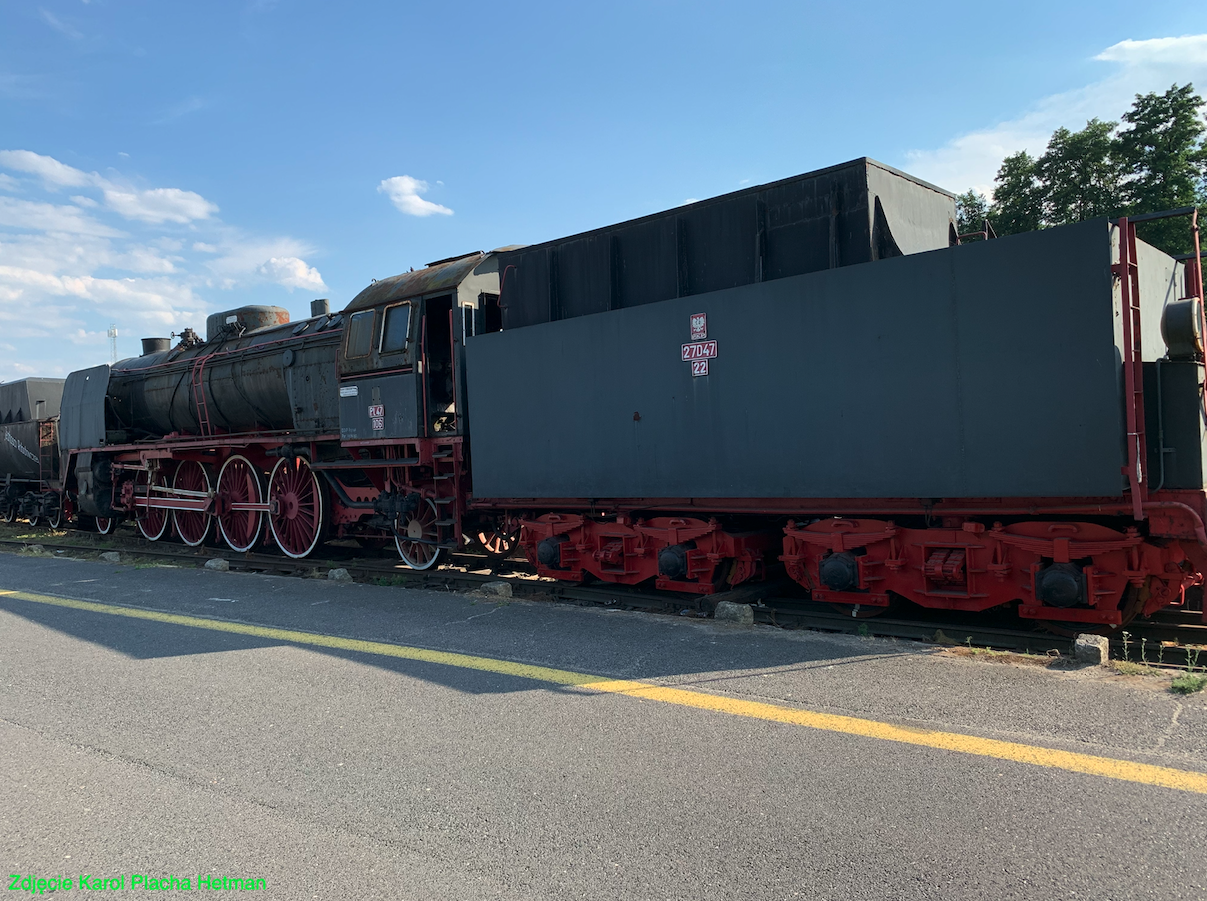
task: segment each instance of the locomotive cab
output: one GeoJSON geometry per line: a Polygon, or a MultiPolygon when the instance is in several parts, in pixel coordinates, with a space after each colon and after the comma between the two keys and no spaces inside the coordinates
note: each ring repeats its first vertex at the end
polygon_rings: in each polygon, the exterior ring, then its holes
{"type": "Polygon", "coordinates": [[[359,294],[343,312],[348,321],[340,357],[340,421],[342,441],[370,445],[401,439],[440,438],[462,435],[466,432],[463,342],[470,336],[502,326],[498,311],[498,271],[494,255],[478,252],[432,263],[423,269],[375,282],[359,294]]]}

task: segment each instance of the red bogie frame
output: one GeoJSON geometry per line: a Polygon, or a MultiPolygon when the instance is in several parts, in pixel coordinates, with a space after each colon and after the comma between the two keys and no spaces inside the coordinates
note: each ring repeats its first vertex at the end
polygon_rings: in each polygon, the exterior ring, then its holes
{"type": "Polygon", "coordinates": [[[789,577],[810,590],[813,599],[842,605],[887,606],[894,594],[927,608],[979,611],[1019,601],[1019,617],[1103,625],[1121,625],[1138,613],[1149,614],[1172,603],[1182,604],[1185,589],[1199,580],[1179,542],[1150,543],[1134,527],[1122,532],[1093,523],[1031,521],[987,528],[979,522],[966,521],[948,528],[899,528],[888,520],[830,518],[799,526],[791,522],[785,529],[783,561],[789,577]],[[1045,568],[1054,564],[1073,565],[1069,572],[1082,581],[1077,606],[1053,606],[1043,602],[1038,579],[1045,568]],[[852,568],[854,584],[830,588],[820,570],[833,555],[844,555],[852,568]]]}
{"type": "Polygon", "coordinates": [[[775,536],[767,530],[734,532],[723,529],[717,520],[680,517],[658,517],[637,520],[623,514],[603,521],[572,513],[551,513],[522,521],[520,541],[528,558],[542,576],[580,582],[590,577],[609,582],[632,585],[654,579],[657,588],[706,595],[763,575],[766,554],[775,545],[775,536]],[[659,554],[670,548],[680,548],[680,569],[673,578],[659,571],[659,554]],[[556,545],[557,561],[553,566],[542,562],[540,544],[551,538],[556,545]]]}

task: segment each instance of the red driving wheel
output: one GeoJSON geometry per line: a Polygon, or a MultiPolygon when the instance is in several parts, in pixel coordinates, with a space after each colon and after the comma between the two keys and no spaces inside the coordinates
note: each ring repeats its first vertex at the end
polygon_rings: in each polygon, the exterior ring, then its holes
{"type": "Polygon", "coordinates": [[[294,457],[279,460],[272,470],[269,481],[269,499],[273,511],[269,516],[269,525],[273,536],[283,553],[294,558],[306,557],[319,542],[323,524],[324,508],[321,483],[305,459],[294,457]]]}
{"type": "MultiPolygon", "coordinates": [[[[209,473],[204,465],[194,460],[187,460],[180,463],[173,478],[173,489],[178,492],[190,492],[190,499],[200,500],[207,496],[212,488],[209,473]]],[[[207,513],[198,511],[174,510],[173,515],[177,533],[185,544],[191,546],[198,546],[204,541],[209,532],[212,517],[207,513]]]]}
{"type": "Polygon", "coordinates": [[[225,462],[218,476],[217,493],[221,500],[218,526],[221,536],[232,550],[243,552],[250,550],[255,544],[260,535],[264,517],[260,511],[232,509],[233,505],[262,504],[260,473],[244,456],[234,455],[225,462]]]}

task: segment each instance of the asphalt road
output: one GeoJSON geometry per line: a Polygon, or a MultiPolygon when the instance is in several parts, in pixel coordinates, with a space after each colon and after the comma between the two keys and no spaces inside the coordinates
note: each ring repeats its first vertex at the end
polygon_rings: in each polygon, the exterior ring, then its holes
{"type": "Polygon", "coordinates": [[[0,852],[5,874],[125,876],[127,888],[104,897],[132,897],[131,875],[263,877],[269,897],[420,899],[1043,899],[1061,897],[1200,899],[1207,897],[1207,794],[964,751],[981,739],[1207,773],[1207,697],[1176,698],[1137,679],[970,662],[907,643],[739,627],[675,618],[287,578],[0,555],[0,852]],[[479,669],[257,634],[235,633],[39,602],[37,594],[453,652],[683,690],[640,696],[518,675],[501,662],[479,669]],[[896,735],[950,733],[957,750],[760,718],[742,711],[770,709],[854,716],[896,735]],[[716,710],[674,699],[704,697],[716,710]]]}

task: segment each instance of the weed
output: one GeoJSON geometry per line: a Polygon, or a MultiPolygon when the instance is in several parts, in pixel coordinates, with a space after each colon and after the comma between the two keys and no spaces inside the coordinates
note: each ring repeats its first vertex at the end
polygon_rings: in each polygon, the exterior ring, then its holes
{"type": "Polygon", "coordinates": [[[1147,644],[1146,640],[1142,637],[1139,642],[1140,647],[1141,663],[1147,667],[1148,663],[1146,652],[1147,644]]]}
{"type": "Polygon", "coordinates": [[[1121,634],[1124,654],[1124,662],[1130,662],[1130,645],[1129,641],[1131,637],[1131,633],[1127,631],[1123,631],[1121,634]]]}
{"type": "Polygon", "coordinates": [[[1187,672],[1176,677],[1171,681],[1170,690],[1175,693],[1184,694],[1189,694],[1201,691],[1207,686],[1207,675],[1187,672]]]}
{"type": "Polygon", "coordinates": [[[1155,670],[1148,666],[1124,660],[1125,661],[1112,661],[1110,666],[1118,673],[1124,675],[1150,675],[1154,674],[1155,670]]]}
{"type": "Polygon", "coordinates": [[[1193,673],[1197,667],[1200,654],[1203,649],[1202,647],[1193,647],[1189,646],[1185,648],[1188,664],[1186,672],[1193,673]]]}
{"type": "Polygon", "coordinates": [[[862,623],[858,625],[857,631],[859,636],[866,637],[869,635],[869,629],[867,625],[862,623]]]}

